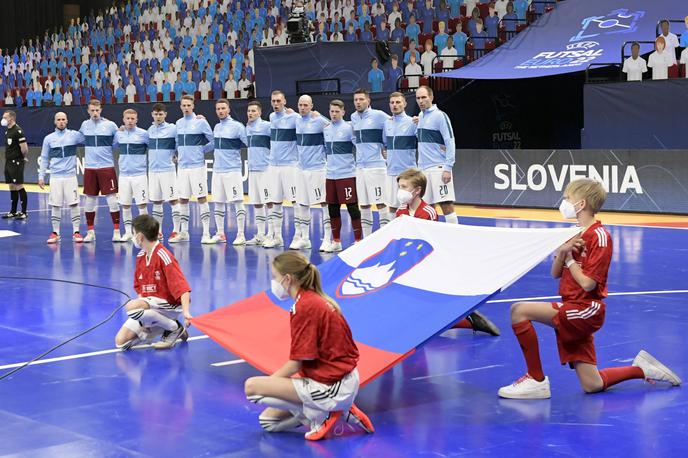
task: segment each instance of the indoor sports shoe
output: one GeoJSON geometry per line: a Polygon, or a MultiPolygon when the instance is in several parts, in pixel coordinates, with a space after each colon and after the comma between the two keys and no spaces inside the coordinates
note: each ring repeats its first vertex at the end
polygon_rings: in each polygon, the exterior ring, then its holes
{"type": "Polygon", "coordinates": [[[187,231],[182,231],[178,233],[172,233],[168,241],[170,243],[188,242],[189,240],[189,235],[187,231]]]}
{"type": "Polygon", "coordinates": [[[216,233],[212,238],[215,244],[216,243],[227,243],[227,241],[226,237],[224,233],[216,233]]]}
{"type": "Polygon", "coordinates": [[[162,350],[169,349],[173,348],[178,338],[185,342],[188,338],[188,334],[185,328],[177,321],[178,328],[173,331],[165,331],[162,336],[160,341],[152,344],[152,347],[158,350],[162,350]]]}
{"type": "Polygon", "coordinates": [[[15,218],[16,214],[13,212],[9,212],[2,214],[1,218],[4,219],[11,219],[15,218]]]}
{"type": "Polygon", "coordinates": [[[74,232],[73,235],[72,240],[73,238],[73,242],[78,243],[82,243],[84,240],[83,236],[78,232],[74,232]]]}
{"type": "Polygon", "coordinates": [[[83,238],[83,242],[86,243],[94,242],[96,239],[95,231],[93,230],[88,230],[86,236],[83,238]]]}
{"type": "Polygon", "coordinates": [[[330,240],[324,239],[321,244],[319,248],[319,252],[327,252],[327,250],[329,246],[332,242],[330,240]]]}
{"type": "Polygon", "coordinates": [[[59,242],[60,240],[60,235],[54,232],[52,232],[46,242],[46,243],[51,244],[55,244],[59,242]]]}
{"type": "Polygon", "coordinates": [[[121,236],[120,241],[121,242],[129,242],[133,240],[133,235],[129,232],[125,232],[124,235],[121,236]]]}
{"type": "Polygon", "coordinates": [[[284,245],[283,241],[281,237],[273,237],[269,238],[266,238],[264,241],[262,246],[265,248],[276,248],[281,247],[284,245]]]}
{"type": "Polygon", "coordinates": [[[483,332],[489,334],[493,336],[500,336],[500,330],[491,320],[481,313],[476,310],[467,316],[467,320],[471,323],[472,328],[474,332],[483,332]]]}
{"type": "Polygon", "coordinates": [[[262,246],[263,242],[265,238],[266,237],[257,235],[252,238],[248,240],[244,243],[248,246],[262,246]]]}
{"type": "Polygon", "coordinates": [[[351,425],[356,425],[362,428],[365,432],[369,434],[373,433],[375,429],[372,423],[367,415],[354,404],[353,404],[345,417],[347,423],[351,425]]]}
{"type": "Polygon", "coordinates": [[[339,252],[343,250],[342,244],[341,241],[333,241],[330,246],[331,251],[326,251],[329,252],[339,252]]]}
{"type": "Polygon", "coordinates": [[[234,241],[232,243],[233,246],[242,246],[246,245],[246,240],[244,234],[238,234],[234,241]]]}
{"type": "Polygon", "coordinates": [[[682,381],[676,374],[650,354],[642,349],[634,359],[632,365],[641,368],[643,371],[647,380],[654,381],[658,381],[671,383],[674,386],[679,386],[682,381]]]}
{"type": "Polygon", "coordinates": [[[549,379],[546,376],[543,381],[539,382],[534,379],[528,374],[526,374],[512,384],[507,386],[501,387],[498,391],[498,395],[503,398],[512,399],[549,399],[551,396],[549,379]]]}
{"type": "Polygon", "coordinates": [[[112,242],[123,242],[122,237],[119,230],[117,229],[116,229],[113,231],[112,242]]]}
{"type": "Polygon", "coordinates": [[[217,244],[218,242],[213,236],[212,238],[209,234],[205,234],[202,236],[201,243],[202,244],[217,244]]]}
{"type": "Polygon", "coordinates": [[[342,416],[342,412],[339,411],[335,412],[330,412],[327,418],[321,423],[316,425],[312,424],[310,432],[305,433],[305,439],[311,441],[317,441],[322,439],[332,430],[336,423],[338,419],[342,416]]]}
{"type": "Polygon", "coordinates": [[[27,214],[20,211],[15,214],[14,217],[15,220],[23,220],[27,219],[27,214]]]}
{"type": "Polygon", "coordinates": [[[309,239],[302,238],[298,238],[300,239],[294,239],[291,244],[290,243],[289,249],[294,250],[307,249],[311,249],[312,245],[309,239]]]}

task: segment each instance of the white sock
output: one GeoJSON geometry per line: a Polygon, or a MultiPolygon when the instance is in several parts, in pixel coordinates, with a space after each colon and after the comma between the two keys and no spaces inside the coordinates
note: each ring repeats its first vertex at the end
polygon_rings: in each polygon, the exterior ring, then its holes
{"type": "Polygon", "coordinates": [[[59,235],[60,231],[61,214],[62,208],[56,206],[52,206],[51,209],[51,216],[52,230],[59,235]]]}
{"type": "Polygon", "coordinates": [[[201,220],[203,231],[204,236],[210,236],[210,211],[208,202],[207,201],[204,203],[199,203],[200,220],[201,220]]]}
{"type": "Polygon", "coordinates": [[[272,211],[272,220],[274,237],[282,238],[282,227],[283,215],[282,204],[273,204],[272,211]]]}
{"type": "Polygon", "coordinates": [[[302,222],[302,206],[299,204],[293,204],[294,224],[294,238],[301,238],[302,222]]]}
{"type": "Polygon", "coordinates": [[[445,215],[445,222],[452,224],[458,224],[458,216],[454,213],[449,214],[445,215]]]}
{"type": "Polygon", "coordinates": [[[153,309],[134,309],[127,312],[128,317],[140,322],[142,326],[149,328],[155,326],[160,327],[168,331],[173,331],[178,329],[178,323],[153,309]]]}
{"type": "Polygon", "coordinates": [[[119,210],[119,205],[118,203],[116,194],[108,194],[110,195],[106,195],[106,201],[108,205],[110,213],[118,212],[119,210]]]}
{"type": "Polygon", "coordinates": [[[310,234],[310,226],[311,220],[310,207],[306,206],[299,205],[301,208],[301,238],[305,240],[309,240],[310,234]]]}
{"type": "Polygon", "coordinates": [[[125,228],[125,233],[130,234],[132,233],[132,211],[131,207],[128,208],[124,207],[122,209],[122,222],[125,228]]]}
{"type": "Polygon", "coordinates": [[[163,217],[164,214],[163,205],[154,203],[153,205],[152,214],[153,218],[159,223],[160,231],[161,233],[162,231],[163,217]]]}
{"type": "MultiPolygon", "coordinates": [[[[172,210],[173,228],[173,232],[179,232],[180,230],[180,204],[178,203],[173,205],[172,206],[172,210]]],[[[188,219],[187,217],[187,221],[188,223],[188,219]]]]}
{"type": "Polygon", "coordinates": [[[323,240],[332,241],[332,236],[331,223],[328,208],[326,207],[320,207],[322,215],[323,231],[323,240]]]}
{"type": "Polygon", "coordinates": [[[180,223],[180,232],[188,232],[189,226],[189,202],[177,204],[179,205],[180,223]]]}
{"type": "Polygon", "coordinates": [[[378,210],[380,224],[380,228],[384,227],[385,225],[389,223],[392,218],[390,217],[391,213],[386,206],[385,208],[381,209],[378,210]]]}
{"type": "Polygon", "coordinates": [[[97,203],[97,197],[93,196],[86,196],[85,199],[85,212],[94,212],[96,211],[97,203]]]}
{"type": "Polygon", "coordinates": [[[225,230],[225,215],[226,211],[225,207],[225,203],[221,203],[217,202],[218,203],[214,203],[213,209],[216,226],[216,230],[218,234],[224,234],[225,230]]]}
{"type": "Polygon", "coordinates": [[[238,230],[237,236],[241,236],[244,235],[245,230],[246,212],[245,207],[243,202],[234,202],[233,205],[235,212],[237,220],[237,232],[238,230]]]}
{"type": "Polygon", "coordinates": [[[361,221],[363,236],[366,237],[372,234],[373,221],[373,216],[371,207],[365,209],[361,208],[360,213],[361,211],[361,221]]]}
{"type": "Polygon", "coordinates": [[[78,205],[76,206],[70,207],[70,211],[71,217],[72,222],[73,232],[78,232],[79,230],[81,217],[80,219],[80,210],[78,205]]]}
{"type": "Polygon", "coordinates": [[[263,206],[259,208],[254,208],[254,212],[257,231],[256,232],[256,236],[262,236],[266,235],[267,212],[267,206],[263,206]]]}

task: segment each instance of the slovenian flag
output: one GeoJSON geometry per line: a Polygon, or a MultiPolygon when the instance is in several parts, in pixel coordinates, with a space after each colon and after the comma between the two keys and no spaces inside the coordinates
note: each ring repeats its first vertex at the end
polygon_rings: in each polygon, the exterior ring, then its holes
{"type": "MultiPolygon", "coordinates": [[[[442,332],[528,272],[557,248],[581,230],[574,227],[548,229],[480,227],[433,222],[402,216],[319,266],[322,277],[323,288],[340,305],[360,352],[359,373],[362,386],[367,383],[412,353],[427,340],[442,332]]],[[[290,343],[289,311],[294,300],[279,301],[269,290],[229,306],[195,318],[193,324],[222,346],[265,373],[273,373],[288,360],[290,343]]]]}

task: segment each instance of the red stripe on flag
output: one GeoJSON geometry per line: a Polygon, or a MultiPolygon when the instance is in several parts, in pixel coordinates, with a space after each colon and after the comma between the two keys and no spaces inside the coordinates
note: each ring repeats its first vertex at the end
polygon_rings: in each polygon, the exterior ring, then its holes
{"type": "MultiPolygon", "coordinates": [[[[289,312],[274,304],[264,292],[231,305],[194,318],[192,324],[224,348],[235,354],[266,374],[271,374],[281,367],[289,358],[290,334],[289,312]]],[[[365,385],[394,365],[413,353],[413,349],[404,354],[379,349],[357,341],[360,357],[358,367],[361,386],[365,385]]]]}

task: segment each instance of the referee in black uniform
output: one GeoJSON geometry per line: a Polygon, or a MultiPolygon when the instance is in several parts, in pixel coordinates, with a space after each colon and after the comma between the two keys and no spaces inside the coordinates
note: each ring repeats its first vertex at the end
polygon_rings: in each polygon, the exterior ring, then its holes
{"type": "Polygon", "coordinates": [[[5,165],[5,181],[9,185],[11,196],[11,210],[7,213],[2,215],[3,220],[11,218],[22,220],[27,218],[27,194],[24,188],[24,168],[25,162],[28,152],[28,147],[23,130],[16,122],[16,113],[12,111],[5,111],[2,117],[1,126],[7,127],[6,134],[5,165]],[[17,212],[17,204],[21,198],[21,211],[17,212]]]}

